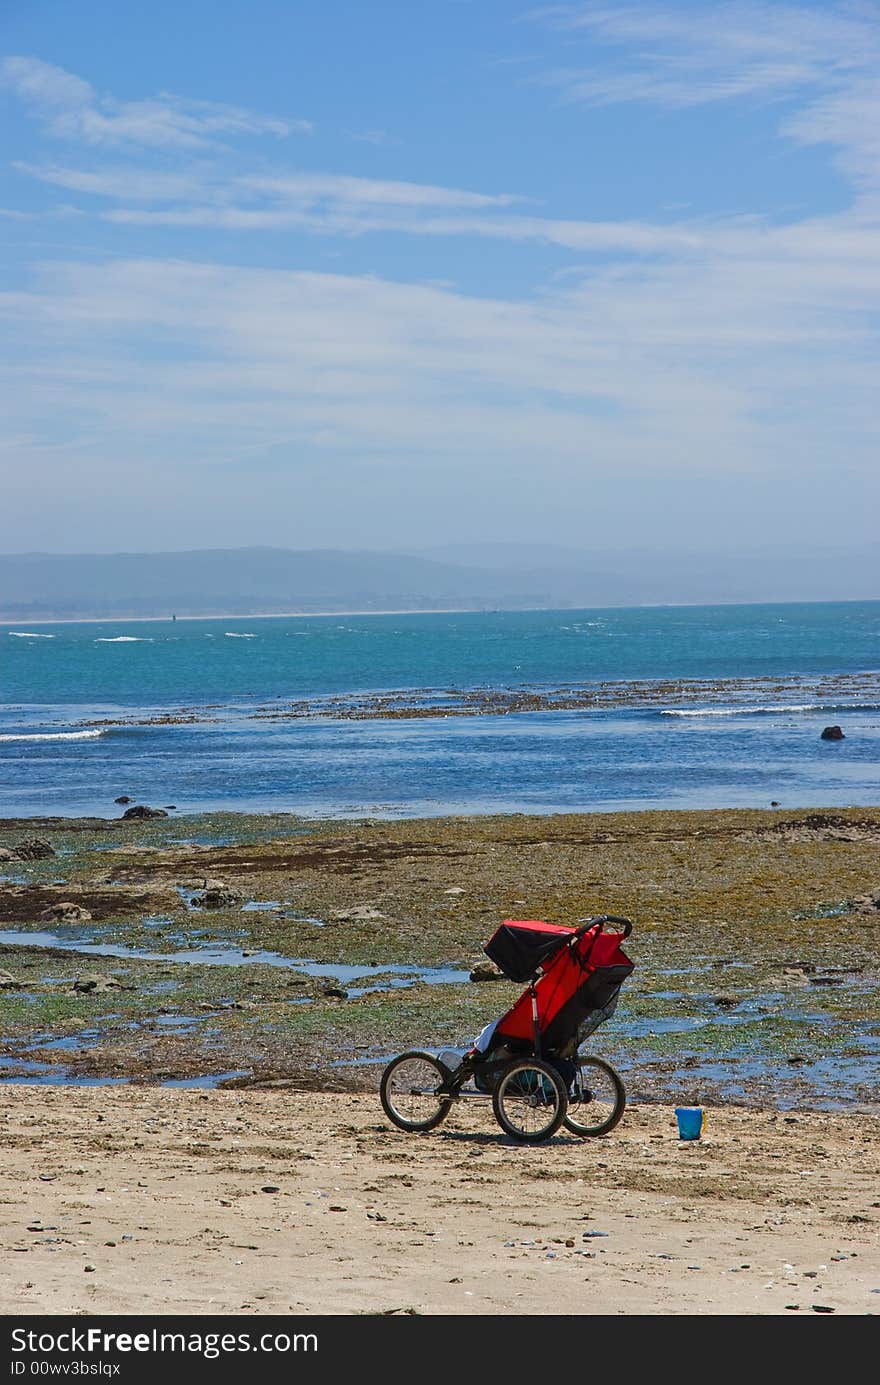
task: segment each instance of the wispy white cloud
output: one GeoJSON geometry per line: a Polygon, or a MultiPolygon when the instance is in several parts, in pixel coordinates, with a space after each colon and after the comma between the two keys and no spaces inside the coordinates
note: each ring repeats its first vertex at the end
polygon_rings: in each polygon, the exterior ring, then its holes
{"type": "Polygon", "coordinates": [[[192,165],[182,173],[162,172],[133,163],[89,169],[19,162],[14,165],[19,172],[55,187],[100,198],[118,205],[102,214],[107,220],[122,224],[262,230],[302,229],[319,233],[349,235],[386,230],[416,234],[444,235],[449,234],[498,235],[504,238],[541,239],[536,225],[530,228],[526,220],[509,231],[479,217],[494,216],[530,199],[510,193],[485,193],[420,183],[291,170],[275,174],[229,174],[214,165],[192,165]]]}
{"type": "Polygon", "coordinates": [[[14,165],[21,172],[53,186],[97,197],[115,205],[99,214],[105,219],[118,224],[263,231],[302,230],[318,234],[353,236],[383,232],[428,236],[459,236],[551,244],[575,251],[648,255],[698,251],[719,235],[698,222],[661,225],[645,222],[590,222],[538,216],[518,209],[531,199],[512,193],[490,194],[433,185],[328,174],[291,172],[270,175],[226,174],[212,166],[192,166],[181,175],[155,171],[133,164],[90,169],[20,163],[14,165]]]}
{"type": "Polygon", "coordinates": [[[14,161],[13,166],[17,171],[52,186],[101,198],[155,204],[186,201],[196,197],[204,197],[212,188],[211,172],[192,168],[185,173],[173,173],[147,168],[139,164],[112,164],[92,169],[70,168],[59,165],[38,165],[22,161],[14,161]]]}
{"type": "MultiPolygon", "coordinates": [[[[150,515],[180,536],[211,533],[212,496],[223,496],[215,515],[232,541],[292,541],[286,523],[321,523],[325,535],[380,533],[379,510],[398,515],[408,493],[415,524],[424,499],[447,484],[457,496],[450,520],[473,491],[494,507],[509,505],[514,529],[528,527],[529,504],[570,530],[597,511],[597,486],[614,494],[624,534],[627,499],[659,487],[685,507],[695,486],[704,496],[766,486],[784,508],[751,528],[789,522],[801,495],[814,518],[833,461],[844,481],[832,484],[832,506],[852,511],[852,527],[867,538],[877,503],[876,319],[880,308],[880,255],[868,236],[818,224],[784,237],[742,239],[741,253],[608,265],[576,283],[524,302],[469,295],[451,288],[379,278],[155,260],[45,265],[32,285],[0,295],[0,339],[8,343],[0,376],[0,413],[16,443],[8,449],[8,515],[34,506],[34,532],[59,523],[85,486],[120,543],[133,522],[143,542],[150,515]]],[[[727,534],[727,515],[711,516],[711,501],[700,525],[706,540],[727,534]]],[[[680,534],[688,521],[678,514],[669,529],[680,534]]],[[[6,519],[8,544],[22,540],[6,519]]]]}
{"type": "Polygon", "coordinates": [[[99,95],[87,81],[61,68],[29,56],[9,56],[0,63],[0,84],[14,91],[53,136],[92,145],[131,145],[156,148],[198,149],[208,147],[221,136],[272,134],[280,137],[295,131],[304,133],[312,129],[308,121],[293,121],[263,116],[235,106],[202,101],[187,101],[166,92],[143,101],[120,101],[112,97],[99,95]]]}
{"type": "Polygon", "coordinates": [[[399,145],[400,141],[397,137],[390,135],[387,131],[380,129],[369,129],[353,132],[350,137],[356,142],[369,144],[379,147],[387,147],[399,145]]]}
{"type": "Polygon", "coordinates": [[[295,173],[276,177],[248,177],[240,180],[243,187],[270,194],[285,201],[309,204],[324,202],[353,205],[456,208],[480,208],[509,205],[526,199],[510,194],[489,195],[457,189],[410,182],[376,180],[367,178],[336,175],[295,173]]]}
{"type": "Polygon", "coordinates": [[[459,237],[550,245],[585,256],[617,257],[623,266],[630,258],[694,266],[723,261],[745,263],[779,260],[809,269],[814,259],[824,259],[826,267],[818,282],[827,283],[833,266],[873,276],[873,262],[879,251],[880,221],[866,205],[836,216],[780,225],[760,216],[696,217],[662,224],[650,221],[586,221],[540,216],[517,209],[514,195],[485,195],[431,186],[328,175],[239,176],[225,179],[215,170],[191,170],[181,175],[141,172],[137,166],[118,166],[100,171],[19,165],[20,170],[60,188],[96,196],[111,205],[97,213],[105,220],[118,225],[266,232],[294,230],[316,235],[352,237],[390,232],[420,237],[459,237]]]}
{"type": "Polygon", "coordinates": [[[833,89],[824,93],[782,123],[782,133],[804,145],[828,145],[836,148],[835,161],[840,169],[863,194],[880,192],[880,77],[853,80],[845,89],[833,89]]]}
{"type": "Polygon", "coordinates": [[[557,89],[565,101],[599,106],[636,102],[677,110],[739,99],[758,103],[795,102],[798,110],[783,117],[779,132],[801,144],[826,144],[836,147],[838,166],[862,189],[880,184],[880,8],[871,0],[858,6],[831,2],[825,8],[734,0],[720,5],[697,0],[672,6],[659,0],[636,4],[543,6],[525,17],[563,32],[583,55],[583,60],[545,70],[537,80],[557,89]]]}
{"type": "Polygon", "coordinates": [[[582,284],[529,303],[490,300],[422,284],[393,283],[379,278],[150,261],[50,266],[34,289],[0,297],[0,310],[16,343],[4,404],[21,432],[39,432],[39,418],[66,415],[110,453],[126,439],[138,449],[171,446],[176,453],[236,458],[285,439],[355,454],[378,449],[405,464],[437,445],[449,452],[525,460],[540,450],[559,459],[616,458],[615,465],[635,472],[668,466],[743,475],[785,456],[803,458],[858,421],[865,445],[876,445],[872,316],[880,306],[880,268],[871,268],[866,243],[860,261],[828,262],[815,243],[768,243],[763,257],[603,272],[582,284]],[[822,401],[816,398],[817,371],[822,377],[822,401]]]}
{"type": "Polygon", "coordinates": [[[832,4],[825,11],[781,3],[751,3],[739,0],[724,4],[693,2],[674,6],[649,1],[639,4],[558,6],[532,11],[530,17],[602,45],[602,72],[596,62],[547,75],[569,98],[595,102],[644,101],[680,107],[745,96],[771,98],[869,69],[880,53],[876,14],[832,4]]]}
{"type": "Polygon", "coordinates": [[[575,222],[532,217],[479,217],[468,214],[438,216],[362,207],[308,208],[284,205],[267,206],[217,205],[209,204],[157,209],[118,208],[102,213],[105,219],[119,225],[162,226],[195,229],[206,228],[260,231],[298,230],[320,235],[361,236],[369,234],[389,233],[434,237],[468,237],[512,242],[552,244],[578,252],[653,255],[700,249],[708,237],[684,226],[665,227],[634,222],[575,222]]]}

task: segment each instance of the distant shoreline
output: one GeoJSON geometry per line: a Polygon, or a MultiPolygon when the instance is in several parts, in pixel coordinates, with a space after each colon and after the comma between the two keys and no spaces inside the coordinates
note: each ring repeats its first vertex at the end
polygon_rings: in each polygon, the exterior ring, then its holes
{"type": "Polygon", "coordinates": [[[836,606],[880,604],[880,597],[849,597],[824,600],[817,599],[742,601],[646,602],[618,605],[600,604],[596,605],[502,606],[322,610],[310,611],[278,611],[247,613],[220,613],[131,616],[127,615],[34,617],[0,615],[0,627],[80,624],[141,623],[166,623],[205,621],[236,621],[346,617],[466,614],[471,615],[517,614],[534,612],[544,614],[637,610],[697,609],[792,606],[836,606]]]}
{"type": "MultiPolygon", "coordinates": [[[[555,608],[534,607],[520,608],[467,608],[407,608],[375,610],[285,611],[238,614],[228,613],[159,615],[153,616],[134,616],[112,615],[103,616],[19,618],[0,616],[0,626],[20,625],[136,623],[174,623],[186,621],[240,621],[274,619],[323,618],[338,616],[385,616],[439,614],[495,614],[501,609],[510,613],[521,610],[550,610],[555,608]]],[[[598,608],[571,608],[576,609],[602,609],[598,608]]]]}

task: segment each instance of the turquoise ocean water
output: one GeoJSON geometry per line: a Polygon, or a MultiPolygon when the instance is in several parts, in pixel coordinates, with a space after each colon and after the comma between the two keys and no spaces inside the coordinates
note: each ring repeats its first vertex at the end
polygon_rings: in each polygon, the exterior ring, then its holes
{"type": "Polygon", "coordinates": [[[367,816],[492,812],[544,812],[666,807],[864,805],[880,803],[880,602],[526,612],[10,625],[0,627],[0,816],[89,813],[116,817],[118,794],[185,813],[209,809],[270,810],[319,815],[367,816]],[[601,690],[600,707],[462,717],[437,715],[411,720],[350,720],[337,717],[338,701],[356,703],[359,694],[393,692],[442,705],[473,689],[545,692],[601,690]],[[303,699],[311,701],[308,719],[276,719],[274,714],[303,699]],[[831,722],[844,727],[844,741],[822,741],[820,731],[831,722]],[[197,720],[154,724],[169,713],[197,720]]]}

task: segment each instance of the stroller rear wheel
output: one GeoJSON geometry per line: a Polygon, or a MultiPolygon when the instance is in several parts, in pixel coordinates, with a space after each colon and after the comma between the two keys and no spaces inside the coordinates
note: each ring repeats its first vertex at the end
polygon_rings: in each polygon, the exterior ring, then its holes
{"type": "Polygon", "coordinates": [[[571,1083],[567,1109],[564,1118],[564,1125],[574,1133],[586,1137],[604,1135],[616,1126],[623,1114],[626,1103],[626,1094],[622,1078],[607,1061],[594,1056],[579,1053],[575,1060],[577,1070],[571,1083]]]}
{"type": "Polygon", "coordinates": [[[449,1112],[451,1097],[441,1093],[441,1089],[448,1080],[450,1072],[432,1055],[424,1051],[412,1050],[399,1055],[388,1064],[383,1073],[380,1084],[380,1099],[384,1110],[391,1121],[401,1129],[409,1132],[428,1131],[440,1124],[449,1112]]]}
{"type": "Polygon", "coordinates": [[[564,1085],[556,1069],[541,1059],[523,1057],[512,1061],[502,1070],[492,1096],[494,1113],[504,1132],[517,1141],[536,1143],[550,1138],[558,1129],[566,1115],[567,1097],[564,1085]]]}

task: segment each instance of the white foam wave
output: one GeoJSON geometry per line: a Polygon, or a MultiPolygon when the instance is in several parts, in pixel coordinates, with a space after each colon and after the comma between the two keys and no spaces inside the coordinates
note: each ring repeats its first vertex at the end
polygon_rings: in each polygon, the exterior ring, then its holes
{"type": "Polygon", "coordinates": [[[95,642],[102,643],[137,642],[153,642],[151,638],[145,637],[138,637],[121,635],[114,637],[97,637],[95,642]]]}
{"type": "Polygon", "coordinates": [[[8,631],[9,635],[13,637],[29,639],[52,639],[56,637],[50,634],[30,632],[20,632],[8,631]]]}
{"type": "Polygon", "coordinates": [[[90,729],[73,732],[39,733],[16,733],[0,734],[0,742],[32,742],[55,741],[75,741],[97,739],[104,735],[104,731],[100,729],[90,729]]]}
{"type": "Polygon", "coordinates": [[[224,632],[226,637],[231,638],[251,639],[257,637],[252,633],[224,632]]]}
{"type": "Polygon", "coordinates": [[[823,710],[822,704],[789,704],[781,705],[745,706],[731,708],[691,709],[662,709],[660,715],[678,717],[714,717],[737,716],[756,714],[789,713],[817,711],[823,710]]]}

